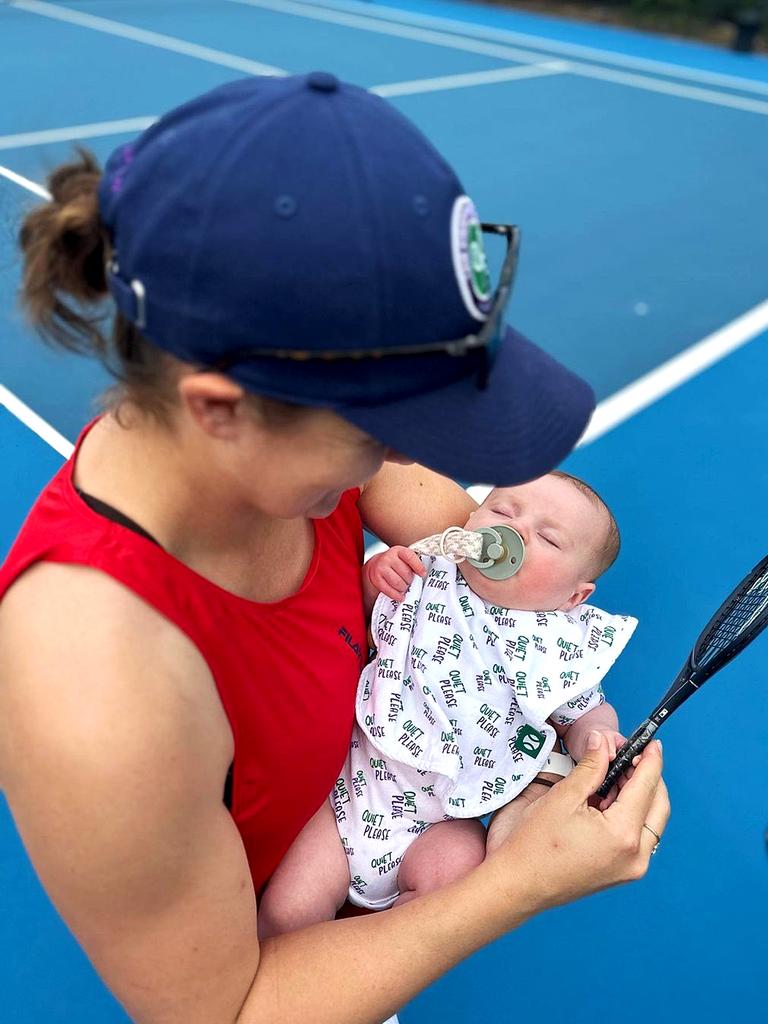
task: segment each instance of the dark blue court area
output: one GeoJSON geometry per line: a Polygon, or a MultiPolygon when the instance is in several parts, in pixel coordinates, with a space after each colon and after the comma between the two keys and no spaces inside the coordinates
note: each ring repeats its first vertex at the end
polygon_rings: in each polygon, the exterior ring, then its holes
{"type": "MultiPolygon", "coordinates": [[[[473,4],[405,0],[396,7],[354,0],[221,0],[214,2],[115,0],[71,3],[0,2],[0,448],[4,470],[0,504],[0,557],[4,556],[31,503],[92,411],[107,378],[91,361],[53,353],[34,339],[15,306],[20,270],[14,241],[23,212],[38,200],[47,172],[82,143],[102,159],[168,108],[215,85],[249,74],[326,70],[381,93],[415,121],[453,163],[484,220],[517,222],[522,228],[521,266],[509,317],[515,326],[591,381],[601,402],[592,431],[564,465],[603,493],[622,529],[623,553],[596,593],[598,606],[638,616],[641,625],[605,685],[626,734],[646,716],[678,671],[701,627],[736,582],[768,552],[764,515],[768,502],[768,61],[699,45],[473,4]]],[[[698,693],[662,732],[674,816],[645,880],[544,915],[470,959],[400,1012],[401,1024],[495,1024],[560,1019],[577,1024],[630,1013],[659,1024],[763,1021],[768,800],[761,764],[768,746],[767,641],[764,637],[698,693]]],[[[24,854],[5,804],[0,801],[0,1022],[13,1024],[116,1024],[127,1021],[48,902],[24,854]]]]}

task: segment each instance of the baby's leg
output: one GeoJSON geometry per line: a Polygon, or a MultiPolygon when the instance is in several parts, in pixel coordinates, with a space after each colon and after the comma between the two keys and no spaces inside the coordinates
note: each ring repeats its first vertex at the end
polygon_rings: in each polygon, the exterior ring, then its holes
{"type": "Polygon", "coordinates": [[[398,873],[398,884],[400,895],[393,905],[398,907],[416,897],[438,889],[464,876],[482,863],[485,857],[485,830],[481,822],[475,819],[462,819],[436,823],[414,841],[405,854],[398,873]]]}
{"type": "Polygon", "coordinates": [[[346,855],[340,840],[333,811],[327,799],[291,846],[269,882],[258,907],[258,934],[261,939],[303,928],[315,923],[334,919],[336,913],[346,900],[350,878],[346,855]]]}

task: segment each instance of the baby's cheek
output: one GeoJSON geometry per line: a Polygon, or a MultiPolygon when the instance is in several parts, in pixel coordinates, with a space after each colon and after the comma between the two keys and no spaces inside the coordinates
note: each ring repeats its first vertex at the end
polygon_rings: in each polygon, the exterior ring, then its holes
{"type": "Polygon", "coordinates": [[[552,556],[542,551],[534,551],[529,561],[526,585],[542,599],[542,608],[552,605],[553,609],[561,602],[564,586],[565,576],[552,556]]]}

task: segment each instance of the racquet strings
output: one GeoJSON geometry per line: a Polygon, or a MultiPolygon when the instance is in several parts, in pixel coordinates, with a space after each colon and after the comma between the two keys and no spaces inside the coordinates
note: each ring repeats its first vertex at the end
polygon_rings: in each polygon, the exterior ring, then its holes
{"type": "Polygon", "coordinates": [[[698,640],[694,650],[694,665],[699,669],[706,667],[719,657],[728,656],[732,648],[735,655],[749,640],[754,630],[762,628],[762,623],[768,613],[768,559],[765,564],[758,567],[761,571],[747,580],[745,586],[736,592],[698,640]]]}

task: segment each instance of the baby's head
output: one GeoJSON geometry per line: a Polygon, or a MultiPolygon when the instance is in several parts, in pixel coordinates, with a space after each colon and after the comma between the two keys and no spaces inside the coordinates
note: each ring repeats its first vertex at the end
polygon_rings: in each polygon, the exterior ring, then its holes
{"type": "Polygon", "coordinates": [[[486,601],[506,607],[524,610],[569,610],[588,599],[595,589],[595,580],[612,565],[618,554],[620,543],[619,532],[611,512],[596,492],[581,480],[559,470],[522,485],[494,489],[464,525],[467,530],[484,526],[509,525],[520,534],[525,544],[525,555],[522,568],[510,579],[498,581],[490,580],[467,562],[460,563],[460,569],[471,589],[486,601]]]}

